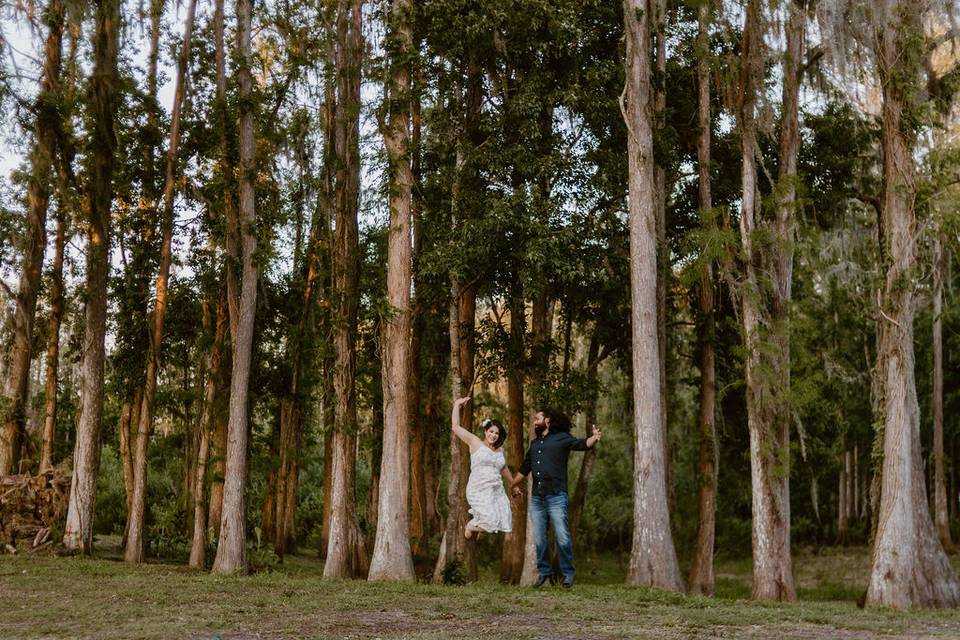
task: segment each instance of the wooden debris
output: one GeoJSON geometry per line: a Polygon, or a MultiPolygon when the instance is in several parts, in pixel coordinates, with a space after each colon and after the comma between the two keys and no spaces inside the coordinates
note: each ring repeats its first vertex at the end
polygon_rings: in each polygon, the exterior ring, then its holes
{"type": "Polygon", "coordinates": [[[44,545],[51,539],[51,528],[62,525],[68,505],[70,482],[70,470],[62,466],[37,476],[25,475],[13,475],[0,478],[0,545],[9,552],[15,553],[17,543],[28,544],[32,550],[44,545]]]}

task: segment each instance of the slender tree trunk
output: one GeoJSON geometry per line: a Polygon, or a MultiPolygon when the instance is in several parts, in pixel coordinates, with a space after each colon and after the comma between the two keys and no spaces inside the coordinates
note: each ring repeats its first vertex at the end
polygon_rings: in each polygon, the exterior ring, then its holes
{"type": "MultiPolygon", "coordinates": [[[[421,352],[426,322],[421,291],[423,286],[418,275],[419,258],[422,253],[423,237],[422,214],[423,209],[421,195],[422,187],[421,152],[422,113],[421,104],[424,82],[421,65],[415,58],[412,83],[411,114],[411,166],[413,181],[411,204],[413,246],[412,250],[414,299],[411,314],[411,332],[409,387],[409,411],[411,430],[409,534],[413,555],[420,555],[428,535],[427,510],[426,457],[428,446],[428,425],[421,410],[421,352]]],[[[419,41],[415,46],[418,53],[422,45],[419,41]]]]}
{"type": "Polygon", "coordinates": [[[849,498],[847,490],[848,486],[847,480],[846,449],[846,434],[841,431],[839,445],[839,455],[838,459],[839,465],[838,500],[838,518],[837,545],[844,545],[848,544],[849,528],[848,518],[849,514],[848,503],[849,498]]]}
{"type": "Polygon", "coordinates": [[[852,454],[853,468],[853,502],[851,514],[852,519],[859,519],[860,515],[860,492],[859,457],[859,453],[858,446],[855,441],[852,454]]]}
{"type": "Polygon", "coordinates": [[[45,400],[45,415],[39,471],[43,473],[52,469],[57,416],[60,329],[65,307],[63,272],[64,251],[66,240],[66,213],[61,202],[58,212],[54,261],[52,267],[50,293],[50,313],[46,357],[45,400]]]}
{"type": "Polygon", "coordinates": [[[203,567],[206,561],[207,517],[207,505],[205,491],[210,442],[216,423],[218,395],[223,390],[222,371],[223,350],[226,336],[227,315],[225,298],[221,298],[216,305],[216,315],[213,339],[210,351],[206,384],[205,382],[203,413],[201,421],[194,490],[194,502],[193,535],[189,566],[194,567],[203,567]]]}
{"type": "Polygon", "coordinates": [[[92,551],[96,483],[100,459],[100,439],[104,397],[104,370],[110,235],[116,141],[115,128],[118,83],[117,56],[120,25],[119,1],[115,0],[101,0],[96,3],[96,30],[93,43],[94,68],[91,78],[93,158],[87,201],[89,217],[87,231],[87,295],[82,366],[81,406],[74,451],[74,461],[68,510],[63,541],[65,547],[87,553],[92,551]]]}
{"type": "MultiPolygon", "coordinates": [[[[592,436],[592,426],[596,424],[597,418],[597,402],[599,393],[598,382],[598,371],[600,362],[606,357],[606,351],[601,354],[599,336],[596,329],[591,337],[588,349],[586,386],[590,391],[585,403],[584,413],[585,417],[586,437],[592,436]]],[[[576,540],[578,536],[578,531],[585,505],[587,492],[592,475],[596,454],[595,448],[591,448],[584,453],[576,486],[570,505],[569,514],[569,524],[572,537],[576,540]]]]}
{"type": "Polygon", "coordinates": [[[146,483],[148,446],[153,424],[154,405],[168,295],[169,272],[172,259],[172,244],[177,157],[181,134],[180,123],[185,94],[192,35],[197,0],[190,0],[185,24],[184,35],[179,57],[171,121],[170,141],[167,156],[163,216],[161,222],[161,245],[159,271],[157,277],[149,348],[146,359],[146,374],[142,405],[139,413],[135,453],[133,459],[134,476],[132,510],[128,515],[127,542],[124,555],[127,562],[139,563],[144,561],[144,513],[146,498],[146,483]]]}
{"type": "Polygon", "coordinates": [[[248,444],[248,394],[252,355],[258,273],[255,257],[257,242],[256,230],[255,187],[256,172],[253,109],[250,102],[252,91],[251,64],[252,0],[237,0],[237,44],[239,56],[238,78],[239,108],[240,193],[238,212],[242,262],[242,279],[236,331],[233,349],[228,431],[220,538],[212,571],[218,574],[246,571],[245,504],[248,444]]]}
{"type": "MultiPolygon", "coordinates": [[[[521,466],[524,456],[524,429],[525,421],[523,371],[518,366],[507,372],[507,422],[508,440],[506,444],[507,464],[510,470],[515,472],[521,466]]],[[[518,584],[522,575],[525,552],[527,515],[527,498],[525,494],[519,499],[511,501],[513,530],[503,538],[500,578],[501,583],[518,584]]],[[[515,363],[522,363],[525,354],[524,337],[526,332],[525,305],[521,284],[516,281],[510,303],[510,350],[515,363]]]]}
{"type": "MultiPolygon", "coordinates": [[[[666,169],[654,158],[654,202],[656,222],[657,262],[656,292],[657,298],[657,328],[659,351],[661,409],[660,416],[663,434],[665,473],[668,497],[668,507],[672,512],[675,496],[668,433],[668,396],[667,359],[669,351],[667,345],[667,302],[666,293],[670,276],[669,251],[666,235],[666,169]]],[[[663,129],[666,116],[666,48],[667,0],[653,0],[650,4],[654,30],[655,72],[651,78],[653,127],[657,130],[663,129]]]]}
{"type": "Polygon", "coordinates": [[[910,281],[916,266],[914,250],[916,244],[914,130],[904,112],[914,107],[915,97],[910,94],[919,80],[923,28],[919,4],[898,0],[884,0],[877,8],[882,19],[876,32],[878,70],[883,91],[882,120],[883,177],[881,203],[882,254],[885,258],[886,275],[879,302],[878,366],[883,384],[883,456],[880,501],[870,577],[866,597],[866,605],[902,608],[918,606],[955,607],[960,603],[960,583],[939,541],[929,509],[923,480],[919,430],[919,409],[916,394],[913,339],[914,295],[910,281]]]}
{"type": "Polygon", "coordinates": [[[46,245],[46,218],[51,191],[52,171],[57,150],[56,133],[60,116],[57,106],[60,81],[64,6],[60,0],[50,0],[43,17],[48,28],[43,69],[36,104],[35,138],[30,157],[31,168],[28,189],[28,208],[25,235],[22,248],[23,258],[12,320],[12,340],[2,402],[0,406],[0,477],[19,472],[21,442],[24,437],[29,385],[32,340],[37,298],[40,290],[43,258],[46,245]]]}
{"type": "Polygon", "coordinates": [[[944,450],[943,425],[944,419],[943,396],[944,381],[943,360],[943,327],[942,329],[944,264],[945,260],[944,239],[942,235],[938,235],[934,242],[933,269],[933,329],[932,333],[933,367],[933,413],[934,431],[933,435],[934,465],[934,505],[935,521],[938,537],[945,550],[952,551],[954,547],[951,537],[947,505],[947,494],[944,470],[944,450]]]}
{"type": "MultiPolygon", "coordinates": [[[[712,262],[706,262],[700,280],[698,294],[698,315],[700,323],[699,365],[701,379],[698,421],[699,435],[698,474],[698,524],[695,551],[688,578],[688,591],[713,596],[715,583],[713,563],[715,533],[717,486],[717,444],[715,424],[716,402],[714,286],[712,262]]],[[[711,17],[710,4],[704,3],[698,8],[697,67],[698,101],[698,202],[701,218],[710,229],[713,225],[710,164],[711,158],[710,58],[708,29],[711,17]]]]}
{"type": "MultiPolygon", "coordinates": [[[[227,116],[225,31],[224,0],[215,0],[214,21],[216,83],[215,92],[215,116],[217,120],[219,133],[219,154],[218,177],[226,184],[234,184],[234,170],[228,138],[231,127],[227,116]]],[[[209,458],[211,466],[211,480],[207,525],[219,540],[222,515],[229,412],[224,402],[217,402],[209,458]]],[[[226,250],[226,300],[231,341],[237,341],[237,319],[238,311],[236,269],[238,254],[235,232],[237,222],[233,189],[226,189],[223,194],[224,243],[226,250]]],[[[229,349],[222,356],[219,380],[221,386],[217,397],[229,398],[227,382],[231,375],[232,365],[229,349]]]]}
{"type": "Polygon", "coordinates": [[[634,496],[634,532],[627,582],[634,585],[650,585],[676,591],[684,588],[672,538],[667,496],[664,423],[662,402],[657,289],[657,220],[652,132],[649,41],[650,29],[648,6],[637,0],[624,0],[626,39],[626,103],[623,114],[628,128],[628,150],[631,265],[633,376],[635,447],[633,490],[634,496]]]}
{"type": "Polygon", "coordinates": [[[360,0],[340,0],[338,6],[336,68],[337,105],[334,143],[336,163],[335,186],[336,222],[333,265],[333,293],[336,299],[334,325],[335,372],[334,381],[336,400],[331,473],[330,522],[324,577],[361,577],[367,573],[367,556],[357,519],[355,502],[357,413],[355,384],[356,334],[360,267],[358,237],[359,149],[360,71],[363,50],[360,0]]]}

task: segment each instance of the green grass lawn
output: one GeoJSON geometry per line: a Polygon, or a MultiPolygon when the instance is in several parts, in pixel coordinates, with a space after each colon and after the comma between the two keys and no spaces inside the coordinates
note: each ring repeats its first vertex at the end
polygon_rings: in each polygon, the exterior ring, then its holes
{"type": "Polygon", "coordinates": [[[793,605],[749,602],[750,560],[718,562],[718,598],[693,597],[621,585],[625,558],[580,554],[577,586],[569,592],[556,587],[540,590],[498,585],[494,567],[483,568],[479,582],[462,587],[421,584],[379,584],[360,581],[328,581],[320,578],[321,564],[313,557],[290,557],[285,564],[242,577],[215,577],[172,564],[154,563],[133,567],[109,557],[0,556],[0,639],[38,638],[194,638],[198,639],[297,638],[670,638],[960,638],[960,611],[915,611],[859,610],[854,603],[865,585],[868,558],[864,548],[798,553],[795,560],[800,602],[793,605]]]}

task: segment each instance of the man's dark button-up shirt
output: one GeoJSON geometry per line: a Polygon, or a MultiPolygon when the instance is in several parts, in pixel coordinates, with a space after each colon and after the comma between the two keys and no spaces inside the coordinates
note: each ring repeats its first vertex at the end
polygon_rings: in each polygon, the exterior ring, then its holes
{"type": "Polygon", "coordinates": [[[582,451],[588,449],[586,439],[577,438],[566,432],[551,432],[544,437],[537,437],[531,443],[519,471],[524,476],[532,474],[533,482],[533,494],[541,496],[549,495],[567,491],[567,466],[570,450],[582,451]]]}

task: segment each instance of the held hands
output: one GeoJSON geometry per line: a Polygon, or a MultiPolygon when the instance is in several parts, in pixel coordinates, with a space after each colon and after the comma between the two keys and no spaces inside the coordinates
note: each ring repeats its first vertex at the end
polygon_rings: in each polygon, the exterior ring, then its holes
{"type": "Polygon", "coordinates": [[[599,441],[601,438],[601,430],[596,427],[596,425],[591,425],[592,431],[592,436],[590,436],[596,440],[594,441],[599,441]]]}

